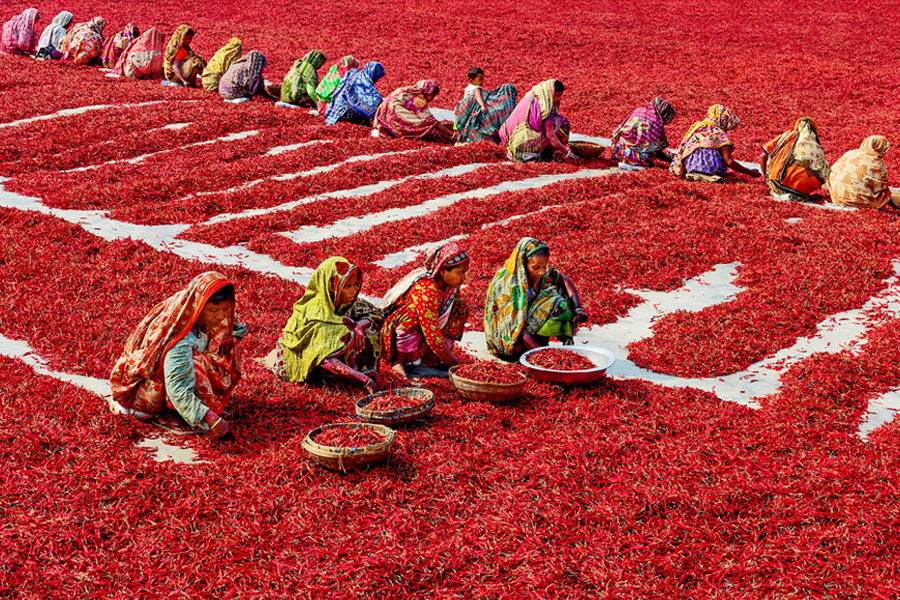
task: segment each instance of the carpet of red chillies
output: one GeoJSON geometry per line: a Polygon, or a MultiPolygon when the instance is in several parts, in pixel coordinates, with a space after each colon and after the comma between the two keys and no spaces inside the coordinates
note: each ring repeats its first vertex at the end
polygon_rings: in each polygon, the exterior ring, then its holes
{"type": "MultiPolygon", "coordinates": [[[[110,413],[95,394],[37,373],[18,359],[0,359],[0,598],[892,598],[900,587],[900,425],[892,420],[861,441],[856,431],[871,399],[900,386],[900,318],[872,310],[873,325],[855,350],[814,354],[784,369],[780,389],[749,409],[695,389],[672,389],[637,380],[612,380],[574,390],[529,381],[522,398],[508,407],[462,401],[446,380],[427,380],[438,402],[429,420],[400,429],[390,459],[372,470],[340,475],[313,464],[300,447],[306,432],[323,423],[352,420],[361,389],[348,386],[298,386],[277,380],[249,359],[234,401],[236,440],[165,440],[197,450],[203,464],[157,462],[137,443],[158,431],[110,413]]],[[[277,110],[262,101],[233,106],[208,93],[103,76],[98,70],[0,55],[0,175],[4,188],[60,210],[106,211],[109,218],[144,226],[187,224],[179,238],[220,247],[240,245],[289,265],[308,268],[337,253],[363,266],[366,294],[378,296],[411,267],[382,268],[376,261],[405,248],[464,234],[473,262],[467,289],[472,328],[480,331],[486,285],[519,238],[529,234],[549,242],[554,265],[575,280],[594,326],[613,322],[641,301],[632,290],[670,291],[719,264],[739,262],[734,298],[697,312],[672,312],[654,322],[652,336],[630,345],[630,359],[643,368],[678,377],[716,377],[740,371],[815,332],[817,324],[884,291],[900,252],[900,228],[894,213],[840,212],[771,201],[761,183],[739,176],[724,186],[682,183],[660,170],[576,180],[473,198],[340,237],[300,245],[279,233],[416,205],[500,183],[612,166],[608,158],[573,164],[511,165],[488,143],[462,147],[370,138],[366,129],[348,125],[330,127],[304,110],[277,110]],[[275,206],[308,198],[294,209],[209,223],[218,215],[275,206]],[[314,197],[387,181],[396,183],[382,191],[338,200],[314,197]],[[4,123],[97,104],[112,107],[11,126],[4,123]],[[487,162],[475,171],[432,179],[429,172],[487,162]],[[271,147],[318,143],[271,155],[271,147]]],[[[831,161],[872,133],[900,139],[894,92],[900,80],[891,3],[736,2],[523,2],[473,8],[470,2],[379,2],[368,5],[234,4],[192,0],[156,3],[56,1],[40,5],[43,25],[65,8],[80,22],[102,14],[111,33],[128,21],[169,32],[184,21],[197,29],[194,48],[207,58],[232,35],[269,57],[268,79],[275,81],[310,48],[384,63],[383,92],[429,76],[443,86],[435,104],[452,109],[475,63],[487,70],[487,87],[509,81],[523,93],[540,80],[558,76],[568,85],[562,107],[577,133],[608,137],[623,117],[658,93],[679,110],[668,131],[671,145],[714,102],[729,105],[744,122],[733,135],[738,158],[755,160],[762,144],[806,114],[817,119],[831,161]]],[[[105,379],[129,331],[153,305],[210,267],[232,276],[238,291],[238,316],[250,326],[244,356],[262,356],[272,348],[303,286],[249,270],[193,262],[134,240],[108,241],[53,215],[0,207],[0,335],[25,341],[55,370],[105,379]]],[[[0,8],[2,22],[29,5],[16,1],[0,8]]]]}

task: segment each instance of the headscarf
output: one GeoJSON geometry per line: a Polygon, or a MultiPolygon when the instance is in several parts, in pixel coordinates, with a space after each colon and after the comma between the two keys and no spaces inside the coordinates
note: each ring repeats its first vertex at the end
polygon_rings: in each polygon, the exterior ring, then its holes
{"type": "Polygon", "coordinates": [[[694,123],[685,135],[678,151],[673,158],[670,170],[676,176],[681,177],[685,176],[684,161],[694,152],[702,148],[716,149],[733,145],[725,132],[734,129],[740,125],[741,121],[729,108],[717,104],[710,107],[704,120],[694,123]]]}
{"type": "MultiPolygon", "coordinates": [[[[805,168],[809,174],[817,178],[821,184],[828,180],[829,169],[824,150],[821,145],[817,127],[813,119],[804,116],[797,121],[794,128],[779,137],[768,159],[766,177],[769,182],[781,182],[785,177],[789,167],[798,166],[805,168]]],[[[791,193],[799,193],[792,189],[791,193]]]]}
{"type": "Polygon", "coordinates": [[[613,134],[613,143],[622,140],[639,153],[651,153],[666,149],[668,144],[664,126],[674,119],[676,112],[670,103],[660,97],[655,97],[649,104],[633,111],[627,120],[622,122],[613,134]]]}
{"type": "Polygon", "coordinates": [[[35,51],[37,44],[37,34],[35,28],[36,21],[40,18],[40,12],[35,8],[29,8],[12,18],[4,24],[0,41],[0,50],[9,54],[30,54],[35,51]]]}
{"type": "MultiPolygon", "coordinates": [[[[176,78],[173,64],[175,57],[183,47],[183,39],[189,33],[194,33],[194,30],[186,24],[182,24],[175,30],[166,47],[164,57],[164,74],[167,80],[173,80],[176,78]]],[[[188,58],[195,53],[188,51],[188,58]]]]}
{"type": "MultiPolygon", "coordinates": [[[[163,366],[165,355],[193,329],[206,303],[212,295],[231,283],[224,275],[216,272],[205,272],[195,277],[186,288],[176,293],[154,307],[127,339],[123,353],[114,366],[110,378],[111,391],[114,399],[122,406],[150,413],[160,412],[166,404],[166,393],[163,366]]],[[[210,338],[207,353],[216,362],[215,366],[229,373],[235,383],[240,374],[232,366],[234,343],[234,315],[232,311],[221,330],[208,333],[210,338]]]]}
{"type": "Polygon", "coordinates": [[[138,29],[134,24],[128,23],[123,30],[110,37],[103,46],[102,53],[102,58],[103,66],[107,68],[114,68],[124,51],[140,34],[138,29]]]}
{"type": "Polygon", "coordinates": [[[359,64],[359,60],[349,55],[344,57],[330,68],[315,90],[320,102],[327,104],[331,102],[333,96],[342,79],[346,74],[348,70],[358,68],[359,64]]]}
{"type": "Polygon", "coordinates": [[[439,87],[437,83],[432,80],[421,80],[412,85],[399,88],[393,91],[378,108],[375,118],[375,125],[395,137],[418,139],[427,135],[437,126],[438,122],[432,114],[428,106],[429,102],[425,96],[438,93],[439,87]]]}
{"type": "Polygon", "coordinates": [[[504,265],[496,273],[488,288],[486,299],[484,317],[485,334],[489,351],[496,355],[507,356],[514,354],[514,347],[530,318],[537,321],[536,329],[558,311],[559,305],[565,301],[556,291],[553,283],[558,277],[558,272],[550,267],[532,289],[527,270],[527,260],[537,251],[549,248],[544,242],[532,237],[523,237],[518,243],[504,265]],[[540,307],[539,314],[535,314],[534,307],[540,307]]]}
{"type": "Polygon", "coordinates": [[[232,64],[219,81],[219,92],[223,98],[230,99],[241,97],[249,97],[257,93],[262,80],[262,73],[268,63],[264,55],[259,50],[252,50],[232,64]]]}
{"type": "Polygon", "coordinates": [[[330,105],[326,114],[326,124],[333,125],[348,113],[353,112],[370,120],[374,119],[377,111],[383,100],[374,83],[385,75],[385,70],[379,62],[369,62],[361,69],[349,69],[335,91],[330,105]]]}
{"type": "Polygon", "coordinates": [[[315,89],[319,82],[317,70],[327,61],[325,54],[318,50],[312,50],[302,58],[295,61],[292,67],[284,78],[282,87],[281,100],[288,103],[297,104],[308,99],[312,101],[314,106],[318,103],[318,99],[315,95],[315,89]]]}
{"type": "Polygon", "coordinates": [[[204,89],[213,92],[218,91],[219,82],[221,78],[234,62],[241,56],[242,50],[242,41],[238,38],[231,38],[228,42],[213,55],[208,63],[202,73],[202,78],[204,89]]]}
{"type": "Polygon", "coordinates": [[[138,78],[145,77],[157,78],[163,76],[163,52],[165,40],[164,36],[157,28],[151,28],[145,32],[124,51],[117,62],[113,72],[121,76],[126,76],[138,78]]]}
{"type": "MultiPolygon", "coordinates": [[[[457,266],[469,260],[469,255],[459,242],[454,241],[431,248],[425,254],[423,264],[405,276],[387,292],[378,307],[384,309],[393,307],[418,281],[431,278],[438,278],[441,268],[457,266]]],[[[450,310],[459,288],[451,288],[443,299],[439,316],[444,314],[450,310]]]]}
{"type": "Polygon", "coordinates": [[[66,29],[71,23],[73,19],[73,13],[66,11],[62,11],[54,17],[50,25],[45,28],[40,37],[38,44],[38,49],[44,49],[61,51],[63,39],[66,34],[66,29]]]}
{"type": "Polygon", "coordinates": [[[344,323],[343,316],[352,304],[336,306],[335,303],[345,282],[352,273],[357,272],[361,281],[362,271],[343,257],[332,257],[319,264],[302,297],[294,303],[292,315],[286,325],[280,342],[284,351],[285,370],[290,380],[296,382],[306,381],[311,371],[329,356],[347,347],[346,335],[352,330],[344,323]]]}
{"type": "Polygon", "coordinates": [[[876,135],[865,138],[859,149],[849,151],[836,161],[831,169],[829,180],[831,198],[834,203],[853,207],[881,209],[891,198],[891,192],[888,181],[887,171],[883,158],[890,149],[891,145],[885,136],[876,135]]]}

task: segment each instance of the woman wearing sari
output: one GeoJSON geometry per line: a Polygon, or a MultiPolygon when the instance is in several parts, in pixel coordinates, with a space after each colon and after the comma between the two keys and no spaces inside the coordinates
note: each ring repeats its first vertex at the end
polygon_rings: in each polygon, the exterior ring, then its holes
{"type": "Polygon", "coordinates": [[[513,360],[525,350],[548,345],[550,339],[555,337],[565,344],[572,344],[576,324],[586,322],[588,317],[582,308],[575,285],[568,277],[549,266],[550,254],[548,246],[535,238],[525,237],[520,240],[503,267],[497,271],[487,291],[484,316],[485,334],[489,351],[496,356],[513,360]]]}
{"type": "Polygon", "coordinates": [[[821,145],[816,124],[811,118],[805,117],[798,120],[794,128],[773,139],[763,147],[763,153],[760,158],[760,165],[772,194],[776,196],[788,195],[792,200],[809,201],[811,193],[820,188],[828,181],[829,169],[824,150],[821,145]]]}
{"type": "Polygon", "coordinates": [[[638,170],[651,167],[656,159],[669,164],[672,159],[665,151],[669,147],[664,125],[671,122],[676,115],[676,111],[669,102],[656,96],[648,105],[634,110],[628,118],[620,124],[613,134],[611,151],[613,159],[619,161],[619,167],[628,170],[638,170]]]}
{"type": "Polygon", "coordinates": [[[242,99],[251,99],[254,95],[259,95],[273,101],[278,101],[278,98],[271,94],[266,90],[263,72],[268,63],[264,55],[259,50],[252,50],[232,64],[219,81],[219,93],[223,99],[231,101],[242,99]]]}
{"type": "Polygon", "coordinates": [[[395,374],[406,378],[406,365],[421,359],[423,363],[442,364],[449,367],[460,363],[452,352],[453,342],[461,339],[469,312],[462,298],[457,297],[461,285],[465,282],[470,263],[468,254],[456,241],[432,249],[426,253],[424,266],[413,271],[389,290],[380,307],[390,313],[382,327],[381,350],[381,366],[383,370],[392,369],[395,374]]]}
{"type": "Polygon", "coordinates": [[[315,109],[319,101],[316,92],[316,88],[319,83],[317,70],[323,66],[327,60],[325,54],[318,50],[312,50],[303,57],[295,62],[284,78],[282,85],[280,98],[281,102],[298,106],[309,106],[315,109]]]}
{"type": "Polygon", "coordinates": [[[63,11],[55,16],[50,25],[45,28],[38,42],[36,58],[58,60],[62,59],[62,53],[63,41],[67,32],[66,28],[70,25],[73,19],[72,13],[67,11],[63,11]]]}
{"type": "Polygon", "coordinates": [[[503,84],[488,92],[481,91],[485,77],[483,69],[473,68],[469,73],[470,83],[455,110],[455,121],[460,143],[475,142],[488,139],[495,143],[499,142],[498,132],[503,123],[507,120],[516,106],[517,90],[512,84],[503,84]]]}
{"type": "Polygon", "coordinates": [[[374,84],[386,74],[383,67],[379,62],[369,62],[361,70],[355,68],[348,70],[333,94],[332,100],[325,115],[326,125],[333,125],[340,121],[345,121],[370,126],[383,99],[374,84]]]}
{"type": "Polygon", "coordinates": [[[245,326],[234,321],[234,286],[223,274],[207,271],[195,277],[188,286],[154,307],[127,339],[123,353],[113,368],[110,379],[114,408],[148,422],[156,419],[161,426],[179,433],[199,433],[208,432],[217,437],[223,437],[231,433],[231,425],[221,417],[240,377],[240,342],[246,331],[245,326]]]}
{"type": "Polygon", "coordinates": [[[232,38],[212,56],[209,62],[204,69],[201,76],[203,86],[206,91],[217,92],[221,78],[224,74],[236,60],[240,58],[242,51],[242,41],[238,38],[232,38]]]}
{"type": "Polygon", "coordinates": [[[113,73],[122,76],[132,77],[137,79],[150,78],[161,78],[163,74],[164,35],[154,27],[145,32],[123,52],[116,64],[113,73]]]}
{"type": "Polygon", "coordinates": [[[380,390],[377,383],[360,369],[374,368],[379,340],[378,327],[383,319],[377,309],[366,301],[358,299],[363,279],[361,270],[342,257],[332,257],[321,263],[315,272],[304,294],[294,305],[292,314],[270,358],[275,373],[284,379],[294,382],[306,382],[315,375],[330,376],[362,383],[370,393],[380,390]]]}
{"type": "Polygon", "coordinates": [[[390,94],[378,108],[374,121],[374,126],[380,133],[394,138],[421,139],[431,136],[438,141],[450,141],[457,138],[455,133],[445,125],[439,122],[432,114],[428,106],[440,90],[438,84],[431,80],[422,80],[413,85],[399,88],[390,94]]]}
{"type": "Polygon", "coordinates": [[[3,25],[2,32],[0,36],[0,53],[19,55],[30,55],[36,51],[38,40],[36,29],[36,23],[40,18],[40,12],[34,8],[30,8],[13,17],[3,25]]]}
{"type": "Polygon", "coordinates": [[[110,37],[104,44],[101,55],[102,63],[105,68],[113,69],[126,48],[141,34],[135,25],[128,23],[123,30],[110,37]]]}
{"type": "Polygon", "coordinates": [[[570,129],[568,120],[558,113],[560,103],[565,87],[559,80],[550,79],[535,86],[525,95],[499,130],[500,141],[505,145],[508,157],[512,160],[522,162],[552,160],[554,151],[564,152],[567,158],[578,159],[566,146],[570,129]]]}
{"type": "Polygon", "coordinates": [[[891,191],[889,187],[887,171],[883,158],[890,149],[890,143],[884,136],[876,135],[865,138],[859,149],[848,151],[834,163],[830,170],[829,183],[831,199],[834,204],[852,207],[880,209],[889,203],[894,207],[898,208],[892,201],[891,191]]]}
{"type": "Polygon", "coordinates": [[[761,176],[757,170],[745,168],[733,158],[733,145],[726,132],[737,128],[741,121],[729,108],[717,104],[709,107],[706,119],[694,123],[685,135],[681,144],[672,161],[670,170],[675,176],[693,181],[722,182],[725,174],[729,168],[735,171],[755,178],[761,176]]]}
{"type": "Polygon", "coordinates": [[[344,57],[331,67],[321,81],[316,89],[316,95],[319,100],[318,110],[322,114],[326,113],[327,105],[331,103],[334,93],[340,84],[343,78],[350,69],[355,69],[359,67],[359,61],[350,55],[344,57]]]}
{"type": "Polygon", "coordinates": [[[77,24],[68,32],[63,42],[63,60],[70,60],[77,65],[86,65],[99,64],[103,45],[103,31],[107,21],[101,17],[96,17],[90,21],[77,24]]]}
{"type": "Polygon", "coordinates": [[[187,25],[180,25],[175,31],[166,48],[163,63],[165,80],[186,86],[193,87],[197,85],[197,77],[201,75],[206,65],[205,61],[189,47],[195,34],[193,29],[187,25]]]}

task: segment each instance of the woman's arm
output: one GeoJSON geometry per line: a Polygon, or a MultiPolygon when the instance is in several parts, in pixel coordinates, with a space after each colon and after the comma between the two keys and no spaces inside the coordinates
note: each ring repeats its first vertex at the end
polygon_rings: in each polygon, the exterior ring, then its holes
{"type": "Polygon", "coordinates": [[[727,167],[736,172],[744,174],[755,178],[760,177],[760,172],[754,169],[749,169],[744,167],[733,158],[733,146],[725,146],[719,149],[723,160],[727,167]]]}
{"type": "Polygon", "coordinates": [[[380,389],[377,383],[371,378],[336,358],[326,358],[321,364],[322,368],[340,377],[361,383],[371,392],[379,391],[380,389]]]}
{"type": "Polygon", "coordinates": [[[184,77],[182,73],[182,69],[183,61],[175,59],[177,60],[173,60],[173,70],[177,77],[185,86],[189,85],[187,81],[184,77]]]}
{"type": "Polygon", "coordinates": [[[421,290],[415,288],[408,293],[415,294],[413,304],[419,324],[426,342],[429,347],[445,365],[452,366],[459,364],[459,360],[455,357],[450,349],[452,342],[446,338],[441,330],[438,316],[440,309],[440,299],[437,295],[437,289],[433,293],[429,290],[421,290]]]}
{"type": "Polygon", "coordinates": [[[566,154],[567,159],[581,160],[574,153],[559,140],[555,130],[555,123],[553,119],[547,118],[543,124],[544,132],[551,146],[557,150],[566,154]]]}
{"type": "Polygon", "coordinates": [[[560,273],[560,277],[566,294],[569,298],[575,315],[574,319],[576,323],[583,323],[588,320],[588,316],[582,307],[575,284],[569,277],[560,273]]]}
{"type": "Polygon", "coordinates": [[[763,152],[760,156],[758,161],[760,166],[761,172],[763,174],[767,173],[768,153],[763,152]]]}
{"type": "Polygon", "coordinates": [[[439,120],[435,128],[436,129],[443,134],[451,138],[456,138],[457,136],[456,132],[453,131],[447,127],[442,123],[439,120]]]}
{"type": "Polygon", "coordinates": [[[167,397],[178,412],[187,423],[193,426],[199,425],[208,409],[194,393],[196,382],[193,360],[193,348],[190,342],[193,335],[189,334],[177,343],[166,353],[163,363],[163,370],[167,397]]]}

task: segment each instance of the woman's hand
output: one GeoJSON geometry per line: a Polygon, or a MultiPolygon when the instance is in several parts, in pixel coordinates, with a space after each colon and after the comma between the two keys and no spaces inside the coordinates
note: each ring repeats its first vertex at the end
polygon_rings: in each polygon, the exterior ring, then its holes
{"type": "Polygon", "coordinates": [[[589,318],[587,313],[583,308],[579,307],[575,311],[574,321],[577,323],[582,324],[587,322],[589,318]]]}
{"type": "Polygon", "coordinates": [[[365,346],[365,337],[364,333],[361,328],[356,328],[349,347],[350,353],[355,356],[364,350],[365,346]]]}
{"type": "Polygon", "coordinates": [[[370,377],[366,383],[365,382],[365,387],[368,392],[373,394],[382,390],[376,381],[370,377]]]}
{"type": "Polygon", "coordinates": [[[211,410],[209,410],[204,417],[204,421],[209,427],[209,432],[214,438],[221,439],[225,439],[233,435],[233,429],[229,422],[224,419],[211,410]]]}

